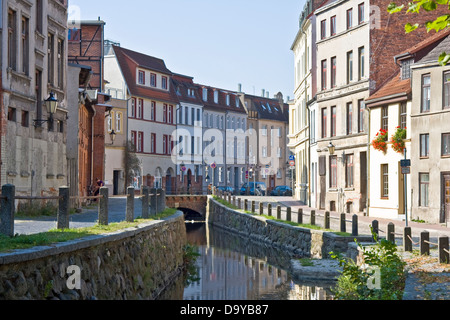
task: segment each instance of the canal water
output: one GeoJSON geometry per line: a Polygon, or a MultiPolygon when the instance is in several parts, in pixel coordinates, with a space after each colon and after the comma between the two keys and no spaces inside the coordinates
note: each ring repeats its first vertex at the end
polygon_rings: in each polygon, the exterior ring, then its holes
{"type": "Polygon", "coordinates": [[[289,272],[292,257],[275,248],[251,242],[247,239],[205,223],[186,223],[188,242],[196,247],[200,255],[197,259],[193,281],[186,281],[186,277],[180,277],[173,286],[160,297],[161,300],[255,300],[329,300],[333,298],[331,290],[333,283],[328,282],[304,281],[292,278],[289,272]]]}

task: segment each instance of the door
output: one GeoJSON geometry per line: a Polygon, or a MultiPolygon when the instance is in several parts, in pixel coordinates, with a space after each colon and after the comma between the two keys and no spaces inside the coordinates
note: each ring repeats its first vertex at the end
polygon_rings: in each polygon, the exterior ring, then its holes
{"type": "Polygon", "coordinates": [[[113,195],[118,195],[119,193],[119,185],[120,171],[115,170],[113,173],[113,195]]]}
{"type": "Polygon", "coordinates": [[[443,205],[442,203],[443,212],[441,220],[442,223],[446,223],[450,222],[450,173],[445,173],[447,174],[443,174],[443,205]]]}

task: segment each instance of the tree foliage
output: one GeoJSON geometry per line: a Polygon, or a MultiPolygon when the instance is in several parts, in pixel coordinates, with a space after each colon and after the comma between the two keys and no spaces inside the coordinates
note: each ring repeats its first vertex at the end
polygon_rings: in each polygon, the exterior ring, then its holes
{"type": "MultiPolygon", "coordinates": [[[[404,4],[398,5],[394,2],[390,3],[387,9],[389,13],[393,14],[406,10],[407,13],[420,14],[421,10],[428,12],[435,11],[438,9],[438,6],[446,6],[450,10],[450,0],[412,0],[406,7],[404,4]]],[[[423,26],[418,23],[413,23],[415,24],[407,23],[405,26],[405,32],[409,33],[419,28],[426,28],[427,32],[434,30],[438,32],[447,28],[450,26],[450,11],[449,14],[444,14],[431,21],[427,21],[423,26]]],[[[439,58],[440,65],[446,65],[450,60],[450,53],[443,52],[439,58]]]]}

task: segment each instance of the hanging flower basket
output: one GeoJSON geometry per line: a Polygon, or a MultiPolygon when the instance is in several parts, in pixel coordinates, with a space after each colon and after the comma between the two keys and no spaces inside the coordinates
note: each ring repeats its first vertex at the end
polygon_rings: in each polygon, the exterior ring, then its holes
{"type": "Polygon", "coordinates": [[[387,148],[388,134],[387,130],[381,129],[380,129],[375,138],[372,142],[372,145],[375,150],[381,151],[384,153],[388,152],[387,151],[387,148]]]}
{"type": "Polygon", "coordinates": [[[391,138],[392,147],[395,152],[402,154],[404,153],[405,145],[404,139],[405,140],[407,135],[407,131],[406,127],[403,129],[399,126],[396,131],[394,135],[391,138]]]}

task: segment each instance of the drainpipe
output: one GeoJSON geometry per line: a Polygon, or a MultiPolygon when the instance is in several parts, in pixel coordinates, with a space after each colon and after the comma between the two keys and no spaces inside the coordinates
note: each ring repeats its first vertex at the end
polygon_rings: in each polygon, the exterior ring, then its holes
{"type": "Polygon", "coordinates": [[[92,108],[94,113],[93,114],[91,125],[91,139],[92,143],[91,148],[91,185],[93,184],[94,180],[94,171],[93,173],[94,165],[94,119],[97,113],[95,108],[93,105],[92,108]]]}

